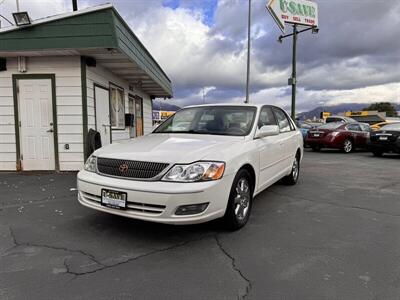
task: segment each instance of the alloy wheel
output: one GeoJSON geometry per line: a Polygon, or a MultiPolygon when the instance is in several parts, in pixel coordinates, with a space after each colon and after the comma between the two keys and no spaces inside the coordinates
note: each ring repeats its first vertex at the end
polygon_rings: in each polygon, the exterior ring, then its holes
{"type": "Polygon", "coordinates": [[[292,176],[294,181],[297,181],[299,174],[299,162],[297,158],[296,158],[293,164],[292,169],[292,176]]]}
{"type": "Polygon", "coordinates": [[[352,151],[353,144],[352,143],[350,140],[346,140],[345,139],[343,148],[346,153],[348,153],[352,151]]]}
{"type": "Polygon", "coordinates": [[[236,195],[234,199],[234,210],[236,218],[241,221],[245,219],[249,211],[250,201],[251,196],[250,191],[250,185],[247,179],[245,178],[240,178],[237,184],[235,191],[236,191],[236,195]]]}

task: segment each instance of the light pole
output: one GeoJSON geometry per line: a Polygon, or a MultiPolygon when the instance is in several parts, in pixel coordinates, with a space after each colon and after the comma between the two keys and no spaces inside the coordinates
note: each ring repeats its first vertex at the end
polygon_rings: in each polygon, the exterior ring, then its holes
{"type": "Polygon", "coordinates": [[[249,103],[249,90],[250,72],[250,44],[251,26],[251,0],[248,0],[248,31],[247,56],[247,70],[246,89],[246,98],[245,103],[249,103]]]}
{"type": "Polygon", "coordinates": [[[16,0],[16,6],[17,12],[20,12],[19,1],[20,0],[16,0]]]}
{"type": "Polygon", "coordinates": [[[293,42],[292,63],[292,75],[290,79],[289,77],[288,84],[292,86],[292,92],[291,111],[291,115],[292,119],[295,119],[296,113],[295,104],[296,106],[296,93],[297,77],[297,73],[296,66],[297,62],[296,58],[297,54],[297,37],[300,33],[311,30],[313,34],[317,34],[320,30],[316,27],[310,27],[299,31],[297,30],[297,26],[295,23],[293,26],[293,33],[287,35],[283,35],[279,36],[278,41],[278,42],[282,43],[285,38],[293,36],[293,42]]]}

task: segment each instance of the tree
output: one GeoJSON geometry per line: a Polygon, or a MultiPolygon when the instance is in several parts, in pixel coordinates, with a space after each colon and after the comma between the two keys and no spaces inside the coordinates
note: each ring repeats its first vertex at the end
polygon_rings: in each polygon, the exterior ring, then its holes
{"type": "Polygon", "coordinates": [[[386,116],[389,117],[397,117],[397,113],[395,105],[389,102],[376,102],[378,103],[374,103],[363,109],[363,111],[371,111],[386,112],[386,116]]]}

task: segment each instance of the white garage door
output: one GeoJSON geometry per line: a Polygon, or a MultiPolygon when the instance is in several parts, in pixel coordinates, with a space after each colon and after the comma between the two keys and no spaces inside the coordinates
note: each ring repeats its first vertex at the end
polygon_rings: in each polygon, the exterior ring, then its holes
{"type": "Polygon", "coordinates": [[[19,80],[19,108],[20,130],[20,139],[22,160],[22,170],[55,170],[54,140],[53,129],[52,96],[51,80],[43,79],[25,80],[19,80]]]}

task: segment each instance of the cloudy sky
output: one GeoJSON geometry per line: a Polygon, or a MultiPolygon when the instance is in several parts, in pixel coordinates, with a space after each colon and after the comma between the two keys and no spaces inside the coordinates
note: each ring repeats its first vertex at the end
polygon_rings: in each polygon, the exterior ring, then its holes
{"type": "MultiPolygon", "coordinates": [[[[247,43],[247,0],[107,0],[114,5],[167,73],[173,82],[175,98],[170,102],[182,106],[194,103],[203,103],[203,92],[206,102],[240,102],[244,100],[245,90],[247,43]]],[[[298,110],[303,111],[319,105],[328,105],[349,102],[365,102],[386,101],[400,103],[400,0],[316,0],[319,5],[320,34],[316,35],[306,32],[299,37],[298,52],[298,110]]],[[[280,33],[265,9],[266,0],[252,0],[252,13],[251,90],[250,101],[276,104],[289,108],[291,89],[286,83],[291,73],[291,39],[286,40],[281,44],[275,42],[280,33]]],[[[71,10],[71,0],[20,0],[21,10],[28,10],[34,19],[71,10]]],[[[10,11],[15,11],[15,0],[0,0],[0,14],[11,19],[10,11]]],[[[78,0],[80,8],[107,2],[102,0],[78,0]]]]}

